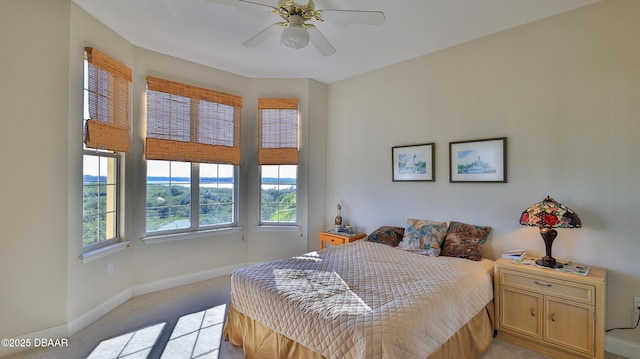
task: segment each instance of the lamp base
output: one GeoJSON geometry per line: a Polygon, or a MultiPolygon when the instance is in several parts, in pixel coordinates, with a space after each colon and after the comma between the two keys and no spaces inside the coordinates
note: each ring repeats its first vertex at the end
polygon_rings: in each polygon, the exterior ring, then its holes
{"type": "Polygon", "coordinates": [[[546,256],[545,256],[538,260],[536,260],[536,265],[552,268],[560,268],[564,266],[560,263],[556,262],[556,259],[551,256],[551,250],[553,242],[557,235],[557,230],[550,228],[542,227],[540,229],[540,233],[545,243],[546,252],[546,256]]]}
{"type": "Polygon", "coordinates": [[[536,260],[536,263],[537,265],[551,268],[562,268],[563,266],[563,264],[558,262],[554,259],[550,260],[543,258],[536,260]]]}

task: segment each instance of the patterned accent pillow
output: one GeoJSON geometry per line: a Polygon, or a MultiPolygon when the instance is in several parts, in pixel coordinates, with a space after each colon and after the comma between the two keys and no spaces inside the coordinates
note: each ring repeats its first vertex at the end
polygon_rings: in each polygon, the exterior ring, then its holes
{"type": "Polygon", "coordinates": [[[403,238],[398,247],[398,248],[432,256],[438,256],[440,253],[443,241],[447,231],[447,226],[446,222],[440,222],[409,218],[406,225],[403,238]]]}
{"type": "Polygon", "coordinates": [[[404,232],[404,228],[399,227],[387,226],[381,226],[370,234],[367,238],[368,241],[385,244],[393,247],[398,246],[403,237],[404,232]]]}
{"type": "Polygon", "coordinates": [[[483,245],[486,241],[492,227],[471,225],[459,222],[451,221],[450,225],[447,231],[441,255],[444,256],[464,258],[477,261],[481,260],[481,250],[483,245]]]}

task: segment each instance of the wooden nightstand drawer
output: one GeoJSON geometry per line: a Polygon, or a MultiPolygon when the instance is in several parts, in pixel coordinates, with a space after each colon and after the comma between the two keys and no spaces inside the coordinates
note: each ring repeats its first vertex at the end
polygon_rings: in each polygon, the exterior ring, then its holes
{"type": "Polygon", "coordinates": [[[531,275],[519,272],[501,269],[500,274],[502,284],[529,290],[539,293],[552,295],[587,304],[594,304],[595,299],[595,287],[578,283],[574,283],[536,275],[531,275]]]}
{"type": "Polygon", "coordinates": [[[331,237],[327,236],[325,240],[325,241],[330,243],[334,245],[339,245],[344,244],[347,239],[345,238],[339,238],[332,236],[331,237]]]}
{"type": "Polygon", "coordinates": [[[366,237],[366,234],[363,233],[353,234],[331,232],[320,232],[320,249],[324,249],[324,244],[327,243],[333,245],[340,245],[349,243],[366,237]]]}

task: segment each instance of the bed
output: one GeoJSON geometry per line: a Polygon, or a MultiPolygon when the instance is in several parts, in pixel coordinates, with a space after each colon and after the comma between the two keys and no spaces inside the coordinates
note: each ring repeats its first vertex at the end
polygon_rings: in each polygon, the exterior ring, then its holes
{"type": "Polygon", "coordinates": [[[401,250],[388,245],[362,240],[295,257],[252,266],[234,271],[231,280],[231,301],[223,336],[234,345],[243,347],[246,358],[431,358],[479,358],[490,345],[493,337],[493,288],[492,281],[493,261],[486,259],[477,261],[460,258],[427,256],[401,250]]]}

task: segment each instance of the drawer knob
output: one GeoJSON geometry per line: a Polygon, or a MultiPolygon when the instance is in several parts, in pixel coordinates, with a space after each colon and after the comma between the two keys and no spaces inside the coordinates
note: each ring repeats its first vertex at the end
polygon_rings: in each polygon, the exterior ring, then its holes
{"type": "Polygon", "coordinates": [[[551,320],[555,322],[556,320],[556,313],[552,313],[551,316],[551,320]]]}
{"type": "Polygon", "coordinates": [[[548,287],[552,287],[552,284],[549,283],[536,280],[534,283],[538,285],[548,287]]]}
{"type": "Polygon", "coordinates": [[[534,307],[532,307],[531,306],[530,311],[531,316],[535,316],[535,314],[536,312],[534,307]]]}

